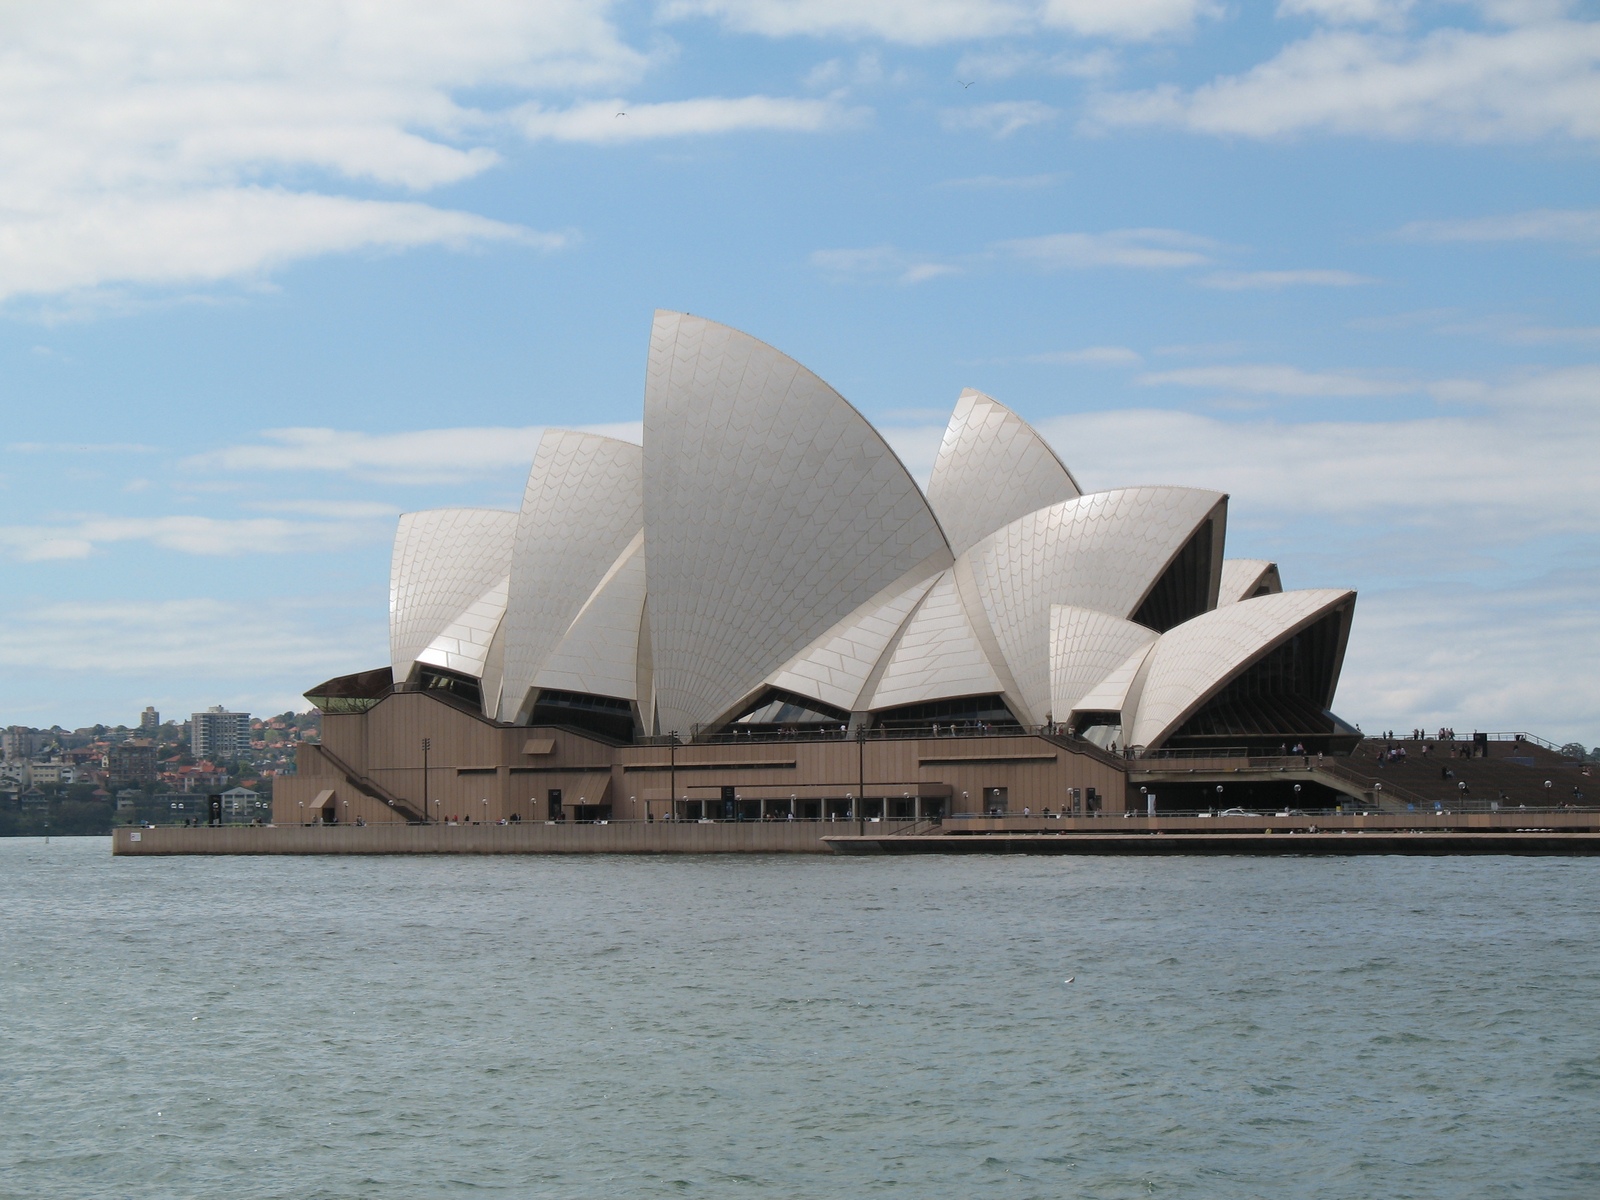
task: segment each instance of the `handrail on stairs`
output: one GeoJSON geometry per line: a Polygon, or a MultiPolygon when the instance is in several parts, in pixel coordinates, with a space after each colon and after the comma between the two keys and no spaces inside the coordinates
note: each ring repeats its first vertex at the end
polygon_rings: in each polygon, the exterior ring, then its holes
{"type": "Polygon", "coordinates": [[[421,814],[407,801],[390,792],[382,785],[358,772],[324,744],[318,744],[317,749],[343,776],[352,787],[387,805],[411,821],[426,821],[425,814],[421,814]]]}

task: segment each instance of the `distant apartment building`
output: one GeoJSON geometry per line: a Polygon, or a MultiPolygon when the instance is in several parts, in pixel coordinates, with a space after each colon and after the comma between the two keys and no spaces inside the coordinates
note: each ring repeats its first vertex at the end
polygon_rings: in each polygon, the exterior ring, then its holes
{"type": "Polygon", "coordinates": [[[143,732],[153,735],[158,731],[161,723],[159,712],[152,706],[146,706],[141,715],[138,728],[143,732]]]}
{"type": "Polygon", "coordinates": [[[205,711],[192,714],[190,733],[191,752],[196,759],[231,759],[249,748],[250,714],[226,711],[220,704],[205,711]]]}
{"type": "Polygon", "coordinates": [[[29,769],[29,774],[34,785],[44,785],[61,786],[73,784],[80,781],[80,770],[72,764],[57,760],[45,763],[32,763],[29,769]]]}
{"type": "Polygon", "coordinates": [[[44,745],[47,739],[43,733],[20,725],[15,725],[5,729],[0,735],[0,753],[6,759],[29,759],[44,745]]]}
{"type": "Polygon", "coordinates": [[[117,781],[146,782],[154,781],[157,776],[156,748],[153,741],[143,738],[131,738],[123,743],[110,747],[105,756],[104,764],[110,778],[117,781]]]}
{"type": "Polygon", "coordinates": [[[220,793],[223,806],[224,819],[231,821],[247,821],[259,817],[266,819],[269,814],[270,805],[263,801],[260,792],[242,787],[236,787],[220,793]]]}

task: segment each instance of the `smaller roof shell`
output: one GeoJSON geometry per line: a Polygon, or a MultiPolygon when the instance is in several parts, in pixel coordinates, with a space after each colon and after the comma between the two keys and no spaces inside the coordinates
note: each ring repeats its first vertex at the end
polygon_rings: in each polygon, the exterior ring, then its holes
{"type": "Polygon", "coordinates": [[[542,436],[525,490],[511,565],[510,601],[505,621],[504,677],[499,710],[502,721],[526,714],[529,689],[583,607],[642,527],[643,448],[636,444],[589,433],[551,429],[542,436]]]}
{"type": "Polygon", "coordinates": [[[953,570],[942,571],[913,614],[893,650],[867,706],[875,711],[964,696],[1003,693],[1005,687],[985,652],[959,594],[953,570]]]}
{"type": "Polygon", "coordinates": [[[482,508],[444,508],[404,514],[399,519],[392,555],[390,582],[390,651],[394,678],[403,682],[409,675],[413,665],[446,630],[464,618],[475,624],[478,616],[467,618],[467,611],[498,587],[507,576],[518,514],[482,508]]]}
{"type": "Polygon", "coordinates": [[[646,559],[641,529],[598,584],[534,679],[535,689],[547,688],[631,700],[640,700],[637,655],[646,584],[646,559]]]}
{"type": "MultiPolygon", "coordinates": [[[[1297,633],[1336,611],[1345,610],[1345,633],[1356,593],[1348,590],[1320,589],[1286,592],[1249,599],[1208,612],[1168,631],[1157,643],[1142,669],[1136,711],[1130,727],[1124,712],[1128,744],[1156,748],[1210,698],[1257,661],[1297,633]]],[[[1331,688],[1323,703],[1331,703],[1331,688]]],[[[1337,684],[1337,665],[1332,683],[1337,684]]]]}
{"type": "Polygon", "coordinates": [[[1227,559],[1223,562],[1217,603],[1219,607],[1252,597],[1259,591],[1269,594],[1282,592],[1283,588],[1276,563],[1265,560],[1241,559],[1227,559]]]}
{"type": "MultiPolygon", "coordinates": [[[[1157,640],[1158,634],[1145,626],[1099,611],[1065,605],[1052,605],[1050,613],[1051,716],[1063,722],[1074,709],[1089,709],[1080,702],[1127,662],[1133,652],[1145,650],[1157,640]]],[[[1120,698],[1115,708],[1120,711],[1120,698]]]]}
{"type": "MultiPolygon", "coordinates": [[[[1032,512],[977,543],[964,555],[981,608],[1021,694],[1025,721],[1038,722],[1050,708],[1050,611],[1053,604],[1065,604],[1130,619],[1165,570],[1205,520],[1225,520],[1225,494],[1188,488],[1145,486],[1094,493],[1032,512]]],[[[1213,540],[1220,557],[1221,536],[1213,540]]]]}

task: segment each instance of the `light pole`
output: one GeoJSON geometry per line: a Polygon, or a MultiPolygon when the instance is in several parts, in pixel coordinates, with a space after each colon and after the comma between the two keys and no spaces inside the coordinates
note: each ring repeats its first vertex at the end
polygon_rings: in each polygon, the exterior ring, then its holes
{"type": "Polygon", "coordinates": [[[676,809],[675,764],[675,754],[678,738],[676,730],[670,730],[669,735],[669,804],[676,809]]]}
{"type": "Polygon", "coordinates": [[[488,822],[488,810],[489,802],[488,798],[483,798],[482,802],[484,806],[484,817],[483,822],[486,826],[488,822]]]}
{"type": "Polygon", "coordinates": [[[864,805],[865,797],[864,774],[864,749],[867,737],[867,726],[863,723],[857,727],[858,755],[858,776],[859,798],[855,806],[858,822],[858,836],[864,835],[864,805]]]}
{"type": "Polygon", "coordinates": [[[431,738],[425,737],[420,740],[423,754],[423,807],[422,812],[424,825],[428,823],[429,781],[429,754],[431,747],[431,738]]]}

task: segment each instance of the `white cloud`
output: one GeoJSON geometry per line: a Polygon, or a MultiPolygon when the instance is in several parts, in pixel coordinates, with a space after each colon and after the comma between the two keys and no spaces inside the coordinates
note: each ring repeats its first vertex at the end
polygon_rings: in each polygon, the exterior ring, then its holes
{"type": "Polygon", "coordinates": [[[613,85],[637,77],[648,59],[622,42],[602,5],[566,0],[519,5],[493,0],[466,0],[448,6],[405,0],[375,6],[359,0],[285,0],[269,5],[231,5],[189,0],[127,5],[102,0],[43,0],[6,5],[0,19],[0,295],[41,294],[117,282],[160,285],[252,275],[295,258],[372,246],[460,245],[486,239],[552,245],[552,238],[462,213],[332,194],[342,179],[414,191],[468,179],[499,160],[487,139],[501,115],[464,104],[457,96],[613,85]]]}
{"type": "Polygon", "coordinates": [[[1044,16],[1045,24],[1083,35],[1097,35],[1128,40],[1144,40],[1186,30],[1200,17],[1218,15],[1220,7],[1206,0],[1047,0],[1044,16]]]}
{"type": "Polygon", "coordinates": [[[1368,24],[1389,28],[1401,27],[1413,5],[1413,0],[1280,0],[1278,11],[1280,16],[1300,16],[1335,25],[1368,24]]]}
{"type": "Polygon", "coordinates": [[[1533,732],[1561,742],[1575,737],[1592,746],[1600,741],[1600,676],[1572,666],[1600,658],[1600,611],[1591,601],[1600,585],[1600,572],[1590,569],[1552,571],[1539,578],[1509,583],[1439,581],[1361,595],[1335,710],[1364,722],[1366,728],[1451,727],[1533,732]]]}
{"type": "Polygon", "coordinates": [[[232,446],[192,457],[183,465],[196,469],[229,472],[278,471],[344,472],[358,477],[421,482],[459,479],[475,472],[503,468],[529,468],[544,427],[528,427],[466,427],[379,434],[324,428],[293,428],[263,431],[263,442],[232,446]]]}
{"type": "Polygon", "coordinates": [[[966,86],[971,82],[1003,80],[1026,74],[1040,74],[1094,80],[1102,80],[1116,73],[1119,65],[1117,53],[1103,49],[1084,54],[1057,53],[1047,54],[1035,49],[1007,48],[969,52],[958,60],[955,73],[958,82],[966,86]]]}
{"type": "Polygon", "coordinates": [[[47,524],[0,526],[0,545],[24,562],[84,558],[111,544],[143,542],[162,549],[198,556],[235,556],[249,554],[292,554],[338,550],[390,536],[392,519],[375,521],[369,512],[360,518],[317,521],[294,521],[277,518],[226,519],[198,516],[176,515],[145,518],[97,517],[47,524]]]}
{"type": "Polygon", "coordinates": [[[338,519],[372,519],[391,520],[397,518],[402,510],[396,505],[374,501],[326,499],[286,500],[247,502],[244,507],[258,511],[290,513],[307,516],[338,519]]]}
{"type": "Polygon", "coordinates": [[[1298,269],[1294,270],[1240,272],[1215,272],[1196,280],[1200,285],[1221,290],[1278,290],[1286,287],[1309,286],[1336,287],[1348,287],[1377,283],[1375,278],[1342,270],[1324,269],[1298,269]]]}
{"type": "MultiPolygon", "coordinates": [[[[487,471],[512,470],[525,473],[531,466],[544,426],[523,427],[465,427],[385,433],[306,427],[262,431],[260,442],[225,447],[188,458],[181,465],[192,471],[218,471],[234,474],[262,471],[321,472],[347,474],[360,479],[405,483],[455,482],[487,471]]],[[[577,427],[584,431],[638,443],[642,440],[642,423],[635,421],[577,427]]]]}
{"type": "Polygon", "coordinates": [[[79,672],[168,676],[175,673],[202,672],[212,693],[259,689],[264,681],[288,677],[297,690],[337,672],[340,664],[351,663],[352,648],[359,656],[352,665],[368,666],[384,658],[381,611],[359,622],[343,606],[264,599],[244,603],[205,598],[143,602],[63,602],[8,613],[0,626],[0,666],[39,672],[79,672]]]}
{"type": "Polygon", "coordinates": [[[839,281],[915,284],[961,272],[958,266],[909,255],[892,246],[820,250],[810,253],[810,264],[839,281]]]}
{"type": "Polygon", "coordinates": [[[1416,38],[1325,30],[1284,48],[1277,56],[1240,75],[1219,78],[1188,93],[1169,85],[1146,91],[1105,94],[1094,102],[1092,122],[1101,125],[1170,125],[1210,134],[1273,138],[1315,132],[1407,139],[1464,141],[1519,140],[1554,136],[1588,140],[1600,136],[1600,23],[1549,21],[1488,33],[1446,28],[1416,38]]]}
{"type": "Polygon", "coordinates": [[[1094,346],[1070,351],[1050,352],[1027,356],[1024,361],[1032,363],[1094,366],[1099,367],[1132,366],[1137,365],[1143,360],[1138,353],[1126,347],[1114,346],[1094,346]]]}
{"type": "Polygon", "coordinates": [[[986,133],[993,137],[1004,138],[1031,126],[1050,123],[1059,115],[1058,110],[1041,102],[1032,100],[996,102],[961,108],[944,109],[940,117],[943,128],[952,131],[974,131],[986,133]]]}
{"type": "Polygon", "coordinates": [[[1396,235],[1407,240],[1441,242],[1556,241],[1584,245],[1600,244],[1600,209],[1574,210],[1544,209],[1506,215],[1456,220],[1435,220],[1411,222],[1399,230],[1396,235]]]}
{"type": "Polygon", "coordinates": [[[110,283],[180,284],[253,276],[301,257],[368,248],[396,250],[434,244],[460,248],[487,241],[513,242],[549,251],[561,247],[567,238],[413,202],[386,202],[250,187],[188,192],[160,197],[118,196],[64,207],[49,213],[0,221],[0,298],[88,290],[110,283]]]}
{"type": "Polygon", "coordinates": [[[605,2],[468,0],[443,6],[423,0],[284,0],[268,5],[215,4],[200,0],[125,5],[104,0],[23,0],[0,10],[0,299],[74,294],[85,314],[106,288],[196,285],[256,277],[297,259],[364,249],[397,250],[428,245],[458,248],[489,242],[555,249],[572,239],[419,202],[369,194],[372,186],[415,193],[471,178],[501,161],[495,142],[516,130],[531,138],[610,142],[749,129],[819,130],[853,119],[837,102],[749,96],[634,105],[622,119],[606,100],[550,108],[542,93],[593,92],[638,80],[652,59],[624,42],[605,2]],[[360,197],[338,194],[354,182],[370,190],[360,197]]]}
{"type": "Polygon", "coordinates": [[[573,142],[612,143],[757,130],[815,132],[861,119],[861,112],[845,109],[831,100],[799,99],[755,95],[735,98],[709,97],[658,103],[631,104],[621,99],[589,102],[560,110],[547,110],[534,105],[517,112],[516,122],[528,138],[573,142]]]}
{"type": "MultiPolygon", "coordinates": [[[[1036,423],[1090,488],[1154,482],[1213,487],[1236,497],[1235,514],[1281,522],[1305,517],[1370,536],[1371,520],[1387,531],[1402,527],[1427,531],[1408,551],[1419,565],[1438,548],[1426,539],[1442,534],[1465,535],[1475,550],[1497,539],[1530,540],[1561,534],[1593,537],[1600,504],[1600,473],[1593,470],[1594,448],[1600,441],[1600,367],[1584,366],[1470,388],[1473,404],[1449,415],[1396,420],[1288,422],[1262,419],[1242,421],[1163,409],[1127,410],[1058,417],[1036,423]],[[1515,422],[1516,436],[1506,437],[1508,422],[1515,422]]],[[[1384,554],[1392,571],[1411,569],[1405,554],[1384,554]]],[[[1336,375],[1331,386],[1364,386],[1364,378],[1336,375]]],[[[1314,384],[1322,376],[1300,373],[1314,384]]]]}
{"type": "Polygon", "coordinates": [[[995,248],[1005,255],[1045,270],[1115,267],[1142,269],[1170,269],[1210,264],[1215,243],[1208,239],[1170,229],[1126,229],[1097,234],[1081,233],[1063,233],[997,243],[995,248]]]}
{"type": "Polygon", "coordinates": [[[1052,29],[1136,41],[1184,31],[1199,17],[1217,11],[1207,0],[667,0],[659,10],[669,20],[698,16],[717,17],[736,30],[773,37],[806,36],[875,37],[902,44],[923,45],[1006,35],[1023,35],[1052,29]]]}
{"type": "Polygon", "coordinates": [[[1308,372],[1294,366],[1274,364],[1242,364],[1238,365],[1187,368],[1140,375],[1135,382],[1149,386],[1170,385],[1268,395],[1303,397],[1364,397],[1413,393],[1419,390],[1416,385],[1374,378],[1352,372],[1308,372]]]}

